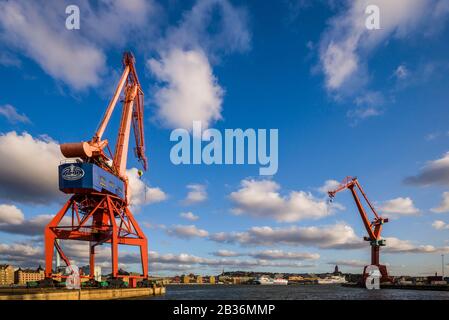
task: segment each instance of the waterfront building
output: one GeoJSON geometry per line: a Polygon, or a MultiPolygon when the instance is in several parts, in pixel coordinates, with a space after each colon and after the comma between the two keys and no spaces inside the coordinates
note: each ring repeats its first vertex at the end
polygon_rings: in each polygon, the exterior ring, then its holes
{"type": "Polygon", "coordinates": [[[10,265],[5,265],[0,265],[0,286],[9,285],[14,284],[14,267],[10,265]]]}
{"type": "MultiPolygon", "coordinates": [[[[94,269],[94,279],[97,281],[101,282],[102,280],[102,271],[101,266],[95,266],[94,269]]],[[[90,266],[86,265],[86,266],[81,267],[82,275],[89,276],[90,276],[90,266]]]]}
{"type": "Polygon", "coordinates": [[[30,269],[22,269],[20,268],[14,272],[14,279],[15,283],[21,285],[26,285],[28,281],[29,282],[36,282],[44,279],[45,277],[44,270],[43,270],[40,265],[36,270],[30,269]]]}
{"type": "Polygon", "coordinates": [[[181,283],[187,284],[190,283],[190,279],[189,275],[182,275],[181,278],[181,283]]]}
{"type": "Polygon", "coordinates": [[[231,278],[232,280],[232,284],[245,284],[251,281],[254,278],[247,276],[236,276],[231,278]]]}
{"type": "Polygon", "coordinates": [[[197,275],[199,276],[196,276],[196,283],[201,284],[203,283],[203,279],[201,275],[197,275]]]}
{"type": "Polygon", "coordinates": [[[304,278],[303,277],[299,275],[294,275],[296,276],[289,276],[288,279],[289,282],[300,282],[304,280],[304,278]]]}

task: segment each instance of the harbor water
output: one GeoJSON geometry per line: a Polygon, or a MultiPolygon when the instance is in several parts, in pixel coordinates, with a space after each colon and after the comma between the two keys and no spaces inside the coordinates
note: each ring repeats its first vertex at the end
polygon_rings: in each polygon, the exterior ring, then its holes
{"type": "Polygon", "coordinates": [[[408,290],[400,289],[391,289],[369,290],[362,288],[356,288],[344,287],[340,285],[296,285],[280,286],[240,285],[168,285],[166,288],[166,294],[162,296],[148,297],[143,299],[194,300],[210,299],[213,300],[237,300],[241,299],[250,300],[313,300],[405,300],[411,299],[418,300],[449,300],[449,291],[408,290]]]}

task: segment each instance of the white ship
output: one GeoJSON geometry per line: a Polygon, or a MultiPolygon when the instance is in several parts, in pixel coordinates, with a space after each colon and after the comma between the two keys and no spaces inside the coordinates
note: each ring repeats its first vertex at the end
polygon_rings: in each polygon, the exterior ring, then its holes
{"type": "Polygon", "coordinates": [[[255,282],[256,284],[265,285],[286,285],[288,284],[288,280],[280,278],[273,279],[269,277],[264,275],[256,279],[255,282]]]}
{"type": "Polygon", "coordinates": [[[288,280],[281,278],[276,278],[275,280],[274,278],[273,284],[276,285],[288,285],[288,280]]]}
{"type": "Polygon", "coordinates": [[[347,282],[345,277],[343,276],[332,275],[332,276],[327,277],[318,279],[317,282],[319,284],[340,284],[345,283],[347,282]]]}

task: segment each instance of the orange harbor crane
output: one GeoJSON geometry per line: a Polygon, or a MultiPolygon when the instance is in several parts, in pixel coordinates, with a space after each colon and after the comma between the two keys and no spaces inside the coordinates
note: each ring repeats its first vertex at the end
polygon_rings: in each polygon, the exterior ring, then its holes
{"type": "Polygon", "coordinates": [[[148,278],[148,256],[147,239],[134,218],[129,208],[130,193],[126,171],[127,158],[131,125],[133,126],[135,139],[135,155],[142,165],[144,170],[148,169],[145,151],[143,116],[143,91],[139,82],[135,68],[135,59],[131,53],[127,52],[123,55],[123,72],[110,102],[94,136],[90,141],[62,144],[60,148],[63,155],[68,159],[62,162],[59,168],[59,188],[63,193],[71,194],[70,198],[45,228],[45,277],[51,280],[54,249],[69,267],[70,261],[56,239],[85,241],[89,242],[89,255],[90,273],[89,278],[93,279],[95,262],[95,247],[105,244],[110,244],[111,248],[112,272],[112,279],[119,279],[118,260],[118,245],[139,246],[142,269],[142,275],[130,277],[130,286],[135,287],[138,278],[144,279],[148,278]],[[115,151],[113,155],[108,145],[108,140],[102,138],[122,91],[123,91],[123,105],[120,124],[116,142],[115,151]]]}
{"type": "MultiPolygon", "coordinates": [[[[385,265],[381,265],[379,259],[380,251],[380,247],[386,245],[386,240],[381,238],[381,233],[383,224],[388,222],[388,218],[384,218],[380,217],[371,203],[356,177],[347,176],[335,190],[328,191],[328,194],[331,202],[332,202],[337,193],[346,189],[350,190],[368,235],[364,237],[364,241],[369,241],[371,246],[371,265],[374,265],[378,267],[381,274],[380,282],[388,282],[392,280],[388,275],[387,269],[385,265]],[[368,205],[370,210],[374,215],[374,219],[371,222],[358,194],[359,191],[365,201],[368,205]]],[[[363,279],[365,280],[367,276],[366,270],[368,266],[364,266],[363,279]]]]}

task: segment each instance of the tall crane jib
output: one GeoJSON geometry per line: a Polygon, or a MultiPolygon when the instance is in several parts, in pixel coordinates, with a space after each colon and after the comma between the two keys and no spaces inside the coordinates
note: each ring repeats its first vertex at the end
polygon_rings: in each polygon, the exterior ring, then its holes
{"type": "MultiPolygon", "coordinates": [[[[379,216],[375,208],[371,203],[356,177],[351,177],[347,176],[336,189],[328,191],[329,198],[332,201],[338,192],[348,189],[350,190],[365,228],[368,234],[364,239],[365,241],[369,241],[371,248],[371,265],[374,265],[378,267],[381,274],[380,282],[391,282],[391,277],[389,277],[386,266],[380,264],[380,247],[386,246],[386,240],[381,238],[381,233],[383,225],[389,221],[388,218],[383,218],[379,216]],[[373,215],[373,220],[371,220],[363,205],[358,193],[360,193],[368,206],[373,215]]],[[[363,273],[363,280],[368,276],[366,271],[368,266],[365,266],[363,273]]]]}
{"type": "MultiPolygon", "coordinates": [[[[139,246],[142,266],[141,276],[130,277],[130,285],[134,287],[139,279],[146,279],[148,275],[148,262],[147,239],[129,209],[130,192],[126,170],[130,131],[132,125],[135,138],[135,146],[134,153],[146,171],[147,167],[147,159],[145,153],[145,147],[143,117],[143,92],[136,72],[134,55],[126,51],[123,56],[123,71],[117,86],[95,133],[91,139],[87,141],[72,143],[65,143],[60,146],[61,152],[67,159],[59,166],[59,189],[66,194],[71,194],[70,198],[52,220],[45,228],[45,236],[46,278],[52,278],[53,255],[56,247],[59,254],[65,256],[56,239],[85,241],[89,243],[90,279],[94,278],[95,256],[95,248],[104,244],[111,244],[111,256],[112,278],[120,279],[118,267],[118,244],[139,246]],[[110,150],[107,139],[103,139],[103,135],[122,92],[123,92],[123,103],[120,123],[113,155],[110,150]],[[63,221],[70,221],[70,225],[60,225],[64,217],[69,218],[63,221]]],[[[70,265],[70,260],[66,257],[65,263],[70,265]]]]}

